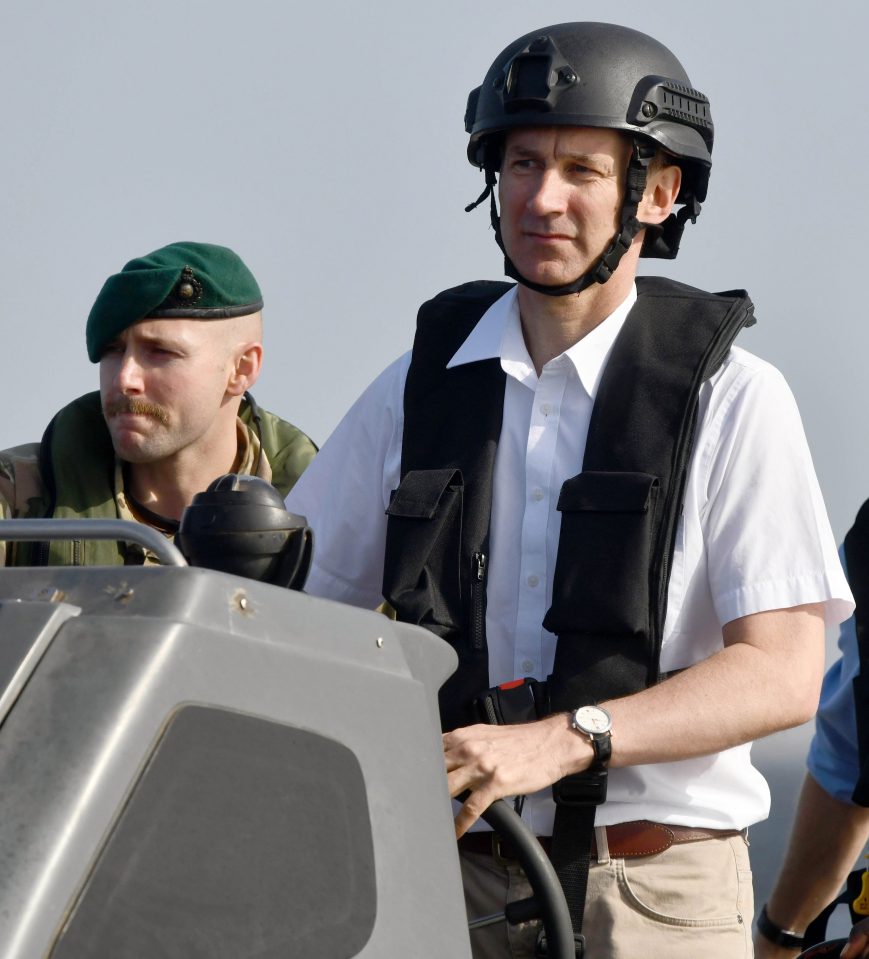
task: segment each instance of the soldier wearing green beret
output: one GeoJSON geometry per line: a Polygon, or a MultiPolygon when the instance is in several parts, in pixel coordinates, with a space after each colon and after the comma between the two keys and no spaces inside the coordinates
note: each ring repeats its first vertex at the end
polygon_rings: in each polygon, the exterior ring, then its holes
{"type": "MultiPolygon", "coordinates": [[[[124,518],[146,523],[172,537],[185,506],[217,476],[233,471],[265,477],[285,496],[317,451],[312,441],[293,425],[256,406],[248,391],[258,379],[262,361],[262,296],[255,278],[233,250],[205,243],[177,242],[131,261],[106,281],[87,319],[86,340],[89,359],[100,366],[100,390],[78,398],[55,414],[40,441],[0,452],[0,516],[9,517],[124,518]]],[[[119,542],[75,541],[68,542],[0,544],[0,557],[8,565],[107,565],[148,561],[140,547],[119,542]]]]}

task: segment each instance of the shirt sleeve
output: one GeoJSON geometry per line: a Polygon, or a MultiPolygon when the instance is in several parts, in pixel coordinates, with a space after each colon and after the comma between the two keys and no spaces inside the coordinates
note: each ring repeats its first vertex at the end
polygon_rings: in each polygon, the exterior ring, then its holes
{"type": "Polygon", "coordinates": [[[410,354],[406,354],[385,370],[364,392],[345,416],[287,496],[287,510],[305,516],[313,531],[314,544],[312,566],[305,587],[307,593],[370,609],[381,603],[386,526],[386,510],[391,492],[398,485],[403,424],[403,394],[410,354]]]}
{"type": "Polygon", "coordinates": [[[807,764],[810,774],[828,794],[849,804],[860,773],[853,681],[860,671],[860,665],[855,620],[853,616],[841,625],[839,639],[840,658],[833,664],[824,678],[819,709],[816,717],[815,732],[809,751],[807,764]]]}
{"type": "Polygon", "coordinates": [[[705,413],[710,437],[700,452],[708,488],[704,522],[710,588],[720,625],[753,613],[811,603],[824,603],[826,625],[836,625],[851,614],[855,605],[841,567],[796,402],[783,377],[774,367],[741,350],[711,393],[705,413]]]}

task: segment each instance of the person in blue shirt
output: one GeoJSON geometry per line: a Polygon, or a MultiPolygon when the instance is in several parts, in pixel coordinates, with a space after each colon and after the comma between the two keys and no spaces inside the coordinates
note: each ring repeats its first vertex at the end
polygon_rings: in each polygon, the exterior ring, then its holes
{"type": "MultiPolygon", "coordinates": [[[[783,959],[799,955],[799,943],[809,923],[836,897],[869,838],[869,810],[852,799],[861,771],[853,679],[861,672],[855,616],[841,624],[839,640],[840,658],[831,666],[824,679],[814,735],[807,758],[807,770],[784,863],[775,886],[761,916],[755,938],[755,959],[783,959]]],[[[854,930],[848,949],[842,954],[848,959],[869,955],[869,924],[861,922],[854,930]]]]}

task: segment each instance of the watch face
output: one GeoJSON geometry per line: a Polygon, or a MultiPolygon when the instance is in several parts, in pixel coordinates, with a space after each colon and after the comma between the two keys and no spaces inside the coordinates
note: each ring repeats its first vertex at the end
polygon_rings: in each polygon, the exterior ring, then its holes
{"type": "Polygon", "coordinates": [[[591,735],[607,733],[611,728],[611,718],[607,711],[598,706],[585,706],[576,710],[574,714],[574,721],[577,727],[591,735]]]}

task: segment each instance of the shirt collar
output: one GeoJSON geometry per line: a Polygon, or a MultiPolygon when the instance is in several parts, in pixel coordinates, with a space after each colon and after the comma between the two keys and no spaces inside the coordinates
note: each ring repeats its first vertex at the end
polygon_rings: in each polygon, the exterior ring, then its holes
{"type": "MultiPolygon", "coordinates": [[[[522,332],[516,285],[488,308],[446,367],[451,368],[486,359],[499,358],[506,374],[534,389],[538,378],[526,346],[522,332]]],[[[569,362],[574,368],[584,388],[591,398],[595,397],[602,373],[616,338],[637,298],[636,287],[633,283],[628,295],[611,314],[588,334],[546,365],[550,367],[569,362]]]]}
{"type": "MultiPolygon", "coordinates": [[[[241,418],[237,418],[236,427],[238,442],[238,450],[232,471],[242,474],[251,474],[260,449],[260,442],[252,427],[248,427],[241,418]]],[[[123,519],[136,520],[128,501],[124,486],[123,461],[115,457],[114,480],[115,497],[118,508],[119,517],[123,519]]],[[[271,483],[272,471],[264,450],[259,459],[259,467],[257,475],[271,483]]]]}

